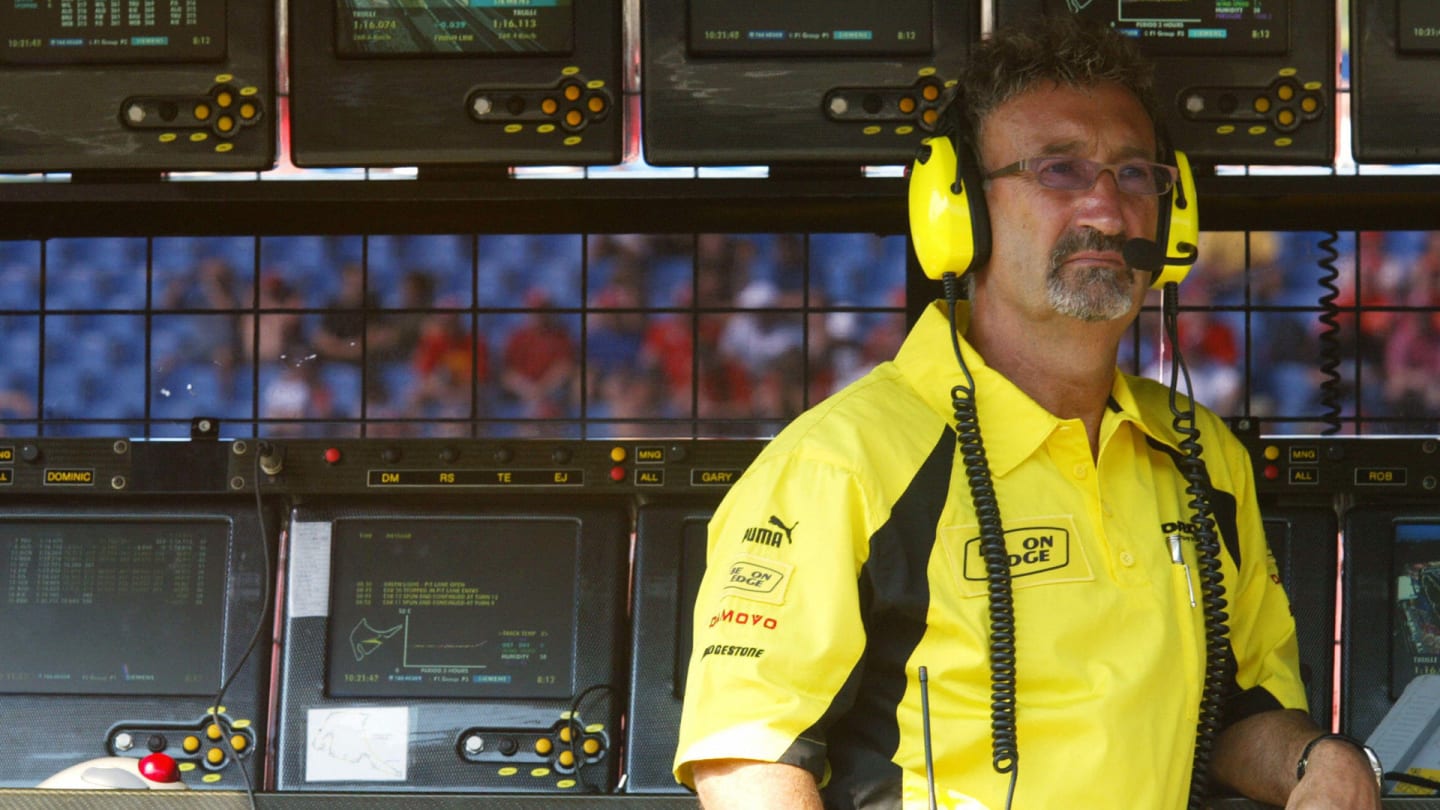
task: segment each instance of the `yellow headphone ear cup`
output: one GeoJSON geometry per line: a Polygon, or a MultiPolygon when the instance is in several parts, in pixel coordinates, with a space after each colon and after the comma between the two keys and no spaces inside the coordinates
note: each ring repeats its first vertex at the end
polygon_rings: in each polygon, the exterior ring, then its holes
{"type": "MultiPolygon", "coordinates": [[[[939,136],[925,140],[911,170],[908,187],[908,216],[913,245],[920,264],[927,277],[940,280],[946,273],[961,275],[977,263],[977,236],[971,194],[982,194],[979,205],[984,206],[983,191],[973,182],[960,183],[957,149],[949,136],[939,136]]],[[[987,231],[980,237],[982,241],[988,240],[988,223],[981,222],[987,231]]]]}
{"type": "Polygon", "coordinates": [[[1164,249],[1167,261],[1160,272],[1155,274],[1151,286],[1158,289],[1171,282],[1178,283],[1184,279],[1193,265],[1198,252],[1199,220],[1193,173],[1187,155],[1177,150],[1173,155],[1180,174],[1175,187],[1168,196],[1169,207],[1167,212],[1162,212],[1160,233],[1156,242],[1164,249]],[[1184,262],[1170,262],[1169,258],[1184,258],[1184,262]]]}

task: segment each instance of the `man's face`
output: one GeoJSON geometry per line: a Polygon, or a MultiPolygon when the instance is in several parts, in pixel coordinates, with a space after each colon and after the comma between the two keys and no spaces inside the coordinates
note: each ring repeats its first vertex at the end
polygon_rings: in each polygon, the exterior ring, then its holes
{"type": "MultiPolygon", "coordinates": [[[[994,243],[985,286],[1036,317],[1066,316],[1088,321],[1129,320],[1139,311],[1151,274],[1127,267],[1120,249],[1130,237],[1154,238],[1160,197],[1120,192],[1112,172],[1104,171],[1089,190],[1067,191],[1043,187],[1030,172],[994,178],[986,186],[994,243]]],[[[1024,159],[1056,155],[1083,158],[1102,163],[1155,159],[1154,125],[1132,93],[1113,83],[1084,88],[1041,84],[1000,105],[984,121],[980,135],[980,160],[987,173],[1024,159]]]]}

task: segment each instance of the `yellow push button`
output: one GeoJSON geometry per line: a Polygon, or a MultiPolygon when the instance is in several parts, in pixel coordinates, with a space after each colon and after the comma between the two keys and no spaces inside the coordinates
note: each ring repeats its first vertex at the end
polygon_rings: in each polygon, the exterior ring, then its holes
{"type": "Polygon", "coordinates": [[[208,121],[211,115],[211,110],[209,106],[205,104],[197,104],[193,111],[194,118],[199,121],[208,121]]]}
{"type": "Polygon", "coordinates": [[[205,736],[211,740],[218,740],[222,738],[223,734],[223,730],[218,724],[212,723],[205,728],[205,736]]]}
{"type": "Polygon", "coordinates": [[[216,103],[223,108],[229,108],[234,102],[234,98],[232,94],[226,90],[216,95],[216,103]]]}
{"type": "Polygon", "coordinates": [[[214,765],[221,765],[225,760],[225,753],[219,748],[211,748],[206,753],[206,759],[209,764],[214,765]]]}
{"type": "Polygon", "coordinates": [[[606,103],[604,98],[600,96],[592,96],[587,103],[589,110],[593,113],[600,113],[604,111],[606,107],[606,103]]]}
{"type": "Polygon", "coordinates": [[[563,95],[569,101],[576,101],[581,97],[582,91],[578,85],[569,85],[564,88],[563,95]]]}
{"type": "Polygon", "coordinates": [[[940,90],[938,86],[932,85],[926,85],[922,91],[922,97],[927,101],[934,101],[938,99],[940,95],[940,90]]]}
{"type": "Polygon", "coordinates": [[[541,103],[541,111],[547,115],[554,115],[558,110],[558,103],[552,98],[544,98],[541,103]]]}
{"type": "Polygon", "coordinates": [[[197,752],[200,748],[201,744],[199,738],[193,735],[189,735],[184,738],[182,742],[182,748],[184,752],[192,754],[197,752]]]}
{"type": "Polygon", "coordinates": [[[231,133],[235,128],[235,119],[228,115],[221,115],[216,122],[216,127],[219,132],[224,133],[231,133]]]}
{"type": "Polygon", "coordinates": [[[562,752],[558,755],[557,760],[558,764],[564,767],[573,767],[575,763],[575,757],[573,753],[567,750],[562,752]]]}
{"type": "Polygon", "coordinates": [[[596,755],[601,749],[601,745],[598,739],[592,738],[588,738],[583,742],[582,747],[583,751],[588,755],[596,755]]]}
{"type": "Polygon", "coordinates": [[[248,743],[248,738],[243,735],[236,734],[231,736],[230,741],[231,748],[238,753],[246,750],[248,743]]]}
{"type": "Polygon", "coordinates": [[[584,120],[583,114],[577,110],[571,110],[566,113],[565,120],[569,126],[579,126],[584,120]]]}
{"type": "Polygon", "coordinates": [[[570,743],[573,738],[573,734],[572,729],[568,726],[566,726],[561,728],[558,735],[560,740],[566,743],[570,743]]]}
{"type": "Polygon", "coordinates": [[[551,740],[547,738],[542,738],[537,740],[534,747],[535,751],[538,755],[545,756],[549,755],[553,750],[553,744],[551,740]]]}
{"type": "Polygon", "coordinates": [[[1253,108],[1255,112],[1263,114],[1268,112],[1271,108],[1271,103],[1269,98],[1261,95],[1254,100],[1253,108]]]}
{"type": "Polygon", "coordinates": [[[1281,109],[1277,115],[1277,122],[1282,126],[1290,126],[1294,124],[1296,120],[1295,112],[1287,109],[1281,109]]]}
{"type": "Polygon", "coordinates": [[[1293,86],[1286,84],[1281,84],[1276,90],[1277,97],[1283,101],[1287,101],[1293,98],[1295,94],[1295,89],[1293,86]]]}
{"type": "Polygon", "coordinates": [[[239,108],[239,112],[242,118],[248,120],[256,118],[258,114],[258,109],[253,103],[245,103],[239,108]]]}

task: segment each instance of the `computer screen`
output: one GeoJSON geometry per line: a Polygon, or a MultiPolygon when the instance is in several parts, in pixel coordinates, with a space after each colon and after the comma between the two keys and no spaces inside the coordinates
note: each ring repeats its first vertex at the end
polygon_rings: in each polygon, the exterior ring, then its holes
{"type": "Polygon", "coordinates": [[[276,127],[275,22],[272,4],[221,0],[121,2],[69,0],[0,0],[0,86],[6,87],[5,102],[0,108],[0,172],[134,172],[264,170],[274,164],[276,127]]]}
{"type": "Polygon", "coordinates": [[[1346,571],[1343,608],[1346,617],[1342,645],[1342,730],[1361,738],[1369,736],[1415,676],[1440,673],[1440,510],[1418,505],[1411,507],[1357,506],[1345,515],[1346,571]]]}
{"type": "Polygon", "coordinates": [[[1263,0],[1259,2],[1233,2],[1227,0],[1104,0],[1084,4],[1070,0],[1045,0],[1047,13],[1071,11],[1087,22],[1109,26],[1129,37],[1135,38],[1143,51],[1157,55],[1191,54],[1205,56],[1283,55],[1289,50],[1289,0],[1263,0]]]}
{"type": "Polygon", "coordinates": [[[0,623],[0,694],[174,695],[200,696],[214,693],[220,684],[226,602],[226,560],[231,527],[225,520],[118,518],[101,522],[58,517],[0,522],[0,607],[6,620],[0,623]]]}
{"type": "Polygon", "coordinates": [[[1389,2],[1351,2],[1351,104],[1352,150],[1357,161],[1372,163],[1416,163],[1440,161],[1440,57],[1440,5],[1426,0],[1393,0],[1389,2]]]}
{"type": "Polygon", "coordinates": [[[514,518],[480,522],[460,519],[341,519],[334,524],[332,609],[327,690],[332,697],[568,698],[575,694],[572,646],[576,630],[576,566],[581,523],[573,517],[514,518]],[[537,583],[544,583],[545,599],[530,598],[537,583]]]}
{"type": "Polygon", "coordinates": [[[688,0],[641,5],[643,75],[644,149],[646,160],[656,165],[737,165],[858,167],[864,165],[909,164],[922,138],[935,131],[939,110],[948,99],[960,65],[979,30],[979,2],[926,0],[836,0],[826,3],[785,0],[762,4],[738,4],[721,0],[688,0]]]}
{"type": "Polygon", "coordinates": [[[0,4],[0,30],[6,33],[0,41],[0,64],[47,64],[54,65],[170,61],[220,61],[227,52],[225,9],[224,2],[155,3],[86,2],[39,2],[35,0],[13,0],[0,4]]]}
{"type": "Polygon", "coordinates": [[[357,0],[340,0],[337,5],[335,40],[337,53],[343,56],[426,56],[452,54],[569,54],[573,48],[575,35],[573,0],[554,0],[550,2],[475,3],[462,0],[435,0],[405,5],[387,5],[357,0]]]}
{"type": "Polygon", "coordinates": [[[1198,168],[1218,164],[1332,165],[1335,151],[1335,15],[1330,7],[1287,0],[995,0],[996,25],[1012,24],[1036,14],[1071,14],[1088,23],[1109,27],[1132,39],[1155,64],[1155,86],[1167,134],[1198,168]]]}
{"type": "Polygon", "coordinates": [[[1440,521],[1400,522],[1395,526],[1395,544],[1393,609],[1395,618],[1392,643],[1391,692],[1398,697],[1410,680],[1419,675],[1440,673],[1440,521]]]}
{"type": "Polygon", "coordinates": [[[363,0],[319,0],[313,3],[291,3],[289,21],[291,148],[297,166],[416,166],[425,172],[483,166],[492,170],[517,165],[587,165],[619,163],[623,147],[622,30],[620,0],[412,0],[403,3],[363,0]]]}

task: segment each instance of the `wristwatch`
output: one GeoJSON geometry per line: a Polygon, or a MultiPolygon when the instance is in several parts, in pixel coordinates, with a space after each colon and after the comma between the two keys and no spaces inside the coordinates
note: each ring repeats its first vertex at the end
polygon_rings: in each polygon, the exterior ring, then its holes
{"type": "Polygon", "coordinates": [[[1297,764],[1297,780],[1302,779],[1305,775],[1309,757],[1315,745],[1326,740],[1337,740],[1347,743],[1363,753],[1367,759],[1376,779],[1377,785],[1383,792],[1384,774],[1384,769],[1375,751],[1367,745],[1361,741],[1343,734],[1327,733],[1318,736],[1308,742],[1304,748],[1297,764]]]}

